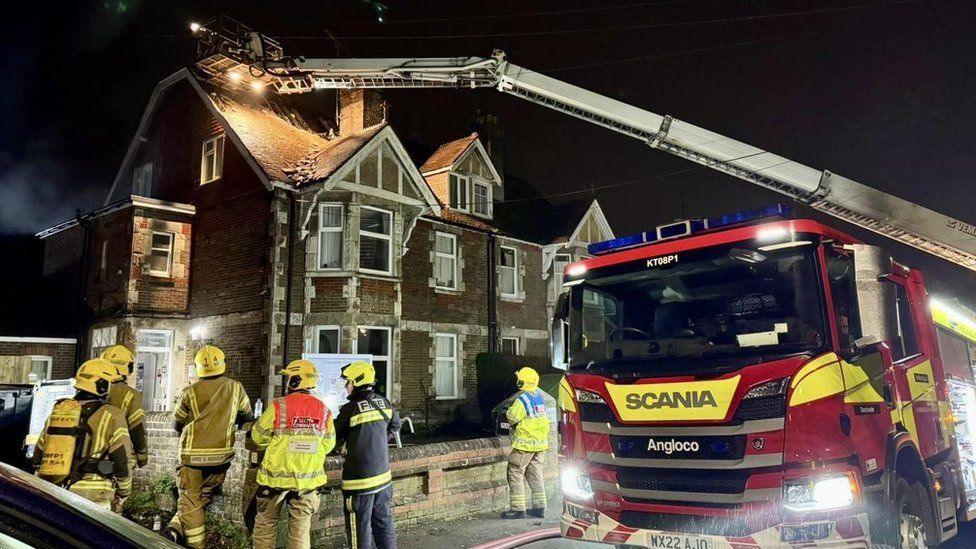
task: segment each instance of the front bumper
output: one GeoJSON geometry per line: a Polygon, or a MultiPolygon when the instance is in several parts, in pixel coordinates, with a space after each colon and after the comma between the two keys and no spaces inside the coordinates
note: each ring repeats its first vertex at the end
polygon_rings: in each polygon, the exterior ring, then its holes
{"type": "Polygon", "coordinates": [[[566,502],[560,520],[562,538],[648,548],[709,549],[779,548],[793,547],[860,548],[866,549],[870,547],[869,526],[867,514],[863,513],[825,520],[774,525],[744,537],[731,537],[693,534],[633,528],[625,526],[603,513],[591,508],[576,506],[575,515],[583,518],[574,518],[568,507],[575,504],[566,502]],[[793,542],[784,541],[784,528],[791,535],[806,536],[793,542]]]}

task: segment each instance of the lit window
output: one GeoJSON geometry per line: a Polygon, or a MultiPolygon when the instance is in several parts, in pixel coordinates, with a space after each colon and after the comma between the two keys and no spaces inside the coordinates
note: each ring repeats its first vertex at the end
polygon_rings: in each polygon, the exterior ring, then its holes
{"type": "Polygon", "coordinates": [[[435,234],[435,244],[434,275],[436,287],[448,289],[457,289],[457,267],[458,263],[457,252],[457,241],[455,235],[439,232],[435,234]]]}
{"type": "Polygon", "coordinates": [[[139,166],[134,169],[133,175],[132,194],[138,196],[151,197],[152,193],[152,181],[153,163],[149,162],[139,166]]]}
{"type": "Polygon", "coordinates": [[[340,327],[336,326],[318,326],[315,328],[314,353],[332,354],[339,353],[340,345],[340,327]]]}
{"type": "Polygon", "coordinates": [[[489,185],[479,182],[475,182],[473,186],[473,213],[485,216],[491,216],[490,190],[489,185]]]}
{"type": "Polygon", "coordinates": [[[435,334],[435,361],[434,386],[436,398],[441,399],[450,399],[458,397],[458,375],[457,352],[457,336],[453,334],[435,334]]]}
{"type": "Polygon", "coordinates": [[[319,246],[318,269],[340,269],[342,265],[343,223],[343,206],[339,204],[321,204],[319,211],[319,246]]]}
{"type": "Polygon", "coordinates": [[[387,383],[392,354],[391,335],[391,329],[387,327],[359,327],[354,354],[372,354],[372,363],[376,372],[376,378],[375,391],[388,396],[387,383]]]}
{"type": "Polygon", "coordinates": [[[222,174],[223,151],[225,138],[224,133],[203,141],[202,150],[201,173],[201,184],[209,183],[220,178],[222,174]]]}
{"type": "Polygon", "coordinates": [[[468,211],[468,194],[469,178],[451,173],[449,183],[449,203],[451,208],[468,211]]]}
{"type": "Polygon", "coordinates": [[[173,238],[173,233],[157,232],[153,232],[152,236],[149,260],[149,274],[153,276],[167,277],[171,276],[172,266],[173,238]]]}
{"type": "Polygon", "coordinates": [[[517,297],[518,293],[517,274],[518,265],[517,254],[517,250],[513,248],[502,246],[501,249],[499,269],[500,273],[499,279],[500,285],[501,295],[505,297],[517,297]]]}
{"type": "Polygon", "coordinates": [[[108,240],[102,241],[99,263],[98,280],[100,282],[105,282],[107,279],[107,268],[108,246],[108,240]]]}
{"type": "Polygon", "coordinates": [[[30,370],[28,374],[28,384],[34,384],[43,380],[47,380],[51,379],[51,371],[53,360],[51,356],[30,356],[30,370]]]}
{"type": "Polygon", "coordinates": [[[173,332],[168,330],[138,330],[137,335],[135,371],[135,381],[136,389],[142,392],[142,403],[144,410],[161,411],[171,409],[172,405],[170,395],[172,377],[173,337],[173,332]]]}
{"type": "Polygon", "coordinates": [[[97,358],[103,350],[116,343],[116,338],[117,328],[114,326],[106,326],[108,327],[93,328],[91,334],[91,358],[97,358]]]}
{"type": "Polygon", "coordinates": [[[363,206],[360,213],[360,266],[362,270],[388,274],[392,273],[392,213],[384,210],[363,206]]]}
{"type": "Polygon", "coordinates": [[[509,355],[519,355],[519,339],[516,337],[501,337],[501,343],[502,353],[509,355]]]}

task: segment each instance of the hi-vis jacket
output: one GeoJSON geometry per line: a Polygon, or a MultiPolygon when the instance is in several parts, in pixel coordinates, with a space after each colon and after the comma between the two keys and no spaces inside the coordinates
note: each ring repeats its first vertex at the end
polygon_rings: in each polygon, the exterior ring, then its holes
{"type": "Polygon", "coordinates": [[[250,403],[242,386],[239,382],[222,375],[214,377],[202,378],[184,390],[180,398],[174,417],[177,429],[181,431],[181,460],[184,465],[201,467],[222,465],[230,462],[234,453],[233,449],[235,426],[250,420],[252,413],[250,403]]]}
{"type": "Polygon", "coordinates": [[[73,492],[93,500],[106,498],[110,501],[113,494],[126,498],[131,491],[131,471],[129,467],[132,449],[125,420],[120,410],[100,399],[63,399],[56,402],[36,444],[33,458],[38,476],[53,483],[67,487],[73,492]],[[111,473],[101,475],[99,465],[102,460],[111,464],[111,473]]]}
{"type": "Polygon", "coordinates": [[[146,464],[148,459],[148,449],[145,426],[144,427],[145,412],[142,407],[142,395],[123,381],[111,383],[107,397],[107,402],[121,410],[127,424],[136,462],[141,466],[146,464]]]}
{"type": "Polygon", "coordinates": [[[509,422],[514,428],[512,449],[528,452],[539,452],[548,450],[548,439],[550,427],[544,397],[541,390],[537,389],[531,391],[522,391],[507,411],[506,415],[509,422]]]}
{"type": "Polygon", "coordinates": [[[356,389],[349,397],[349,401],[340,408],[335,424],[338,444],[345,443],[347,451],[343,468],[341,488],[345,493],[370,493],[382,490],[392,482],[392,477],[389,464],[388,439],[401,428],[398,414],[384,396],[364,389],[356,389]]]}
{"type": "Polygon", "coordinates": [[[331,412],[321,400],[304,390],[281,397],[275,398],[254,425],[251,431],[251,438],[258,447],[266,450],[257,474],[257,484],[264,486],[286,490],[309,491],[326,484],[327,478],[324,468],[326,456],[335,447],[335,431],[331,412]]]}

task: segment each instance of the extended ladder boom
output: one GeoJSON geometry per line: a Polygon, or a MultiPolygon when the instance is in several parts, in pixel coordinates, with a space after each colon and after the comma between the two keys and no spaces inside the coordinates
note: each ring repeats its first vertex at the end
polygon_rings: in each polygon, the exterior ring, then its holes
{"type": "Polygon", "coordinates": [[[495,51],[491,57],[360,59],[310,59],[285,57],[276,41],[238,25],[228,32],[223,17],[197,31],[201,38],[198,68],[217,84],[226,87],[244,86],[257,79],[280,94],[303,93],[318,89],[377,88],[492,88],[641,140],[652,147],[789,196],[820,211],[976,271],[976,227],[824,170],[819,170],[672,117],[651,112],[509,63],[502,52],[495,51]],[[228,77],[235,70],[239,78],[228,77]]]}

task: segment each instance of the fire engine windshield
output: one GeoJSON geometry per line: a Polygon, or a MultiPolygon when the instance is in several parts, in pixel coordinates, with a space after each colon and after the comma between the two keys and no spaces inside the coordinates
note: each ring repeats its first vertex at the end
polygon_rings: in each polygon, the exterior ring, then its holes
{"type": "Polygon", "coordinates": [[[596,363],[623,364],[636,362],[652,367],[655,360],[674,365],[676,359],[753,355],[759,358],[821,349],[826,341],[815,245],[811,242],[795,242],[789,247],[770,246],[756,248],[752,242],[691,251],[603,268],[588,274],[585,282],[574,287],[571,295],[570,344],[571,366],[590,366],[596,363]]]}

